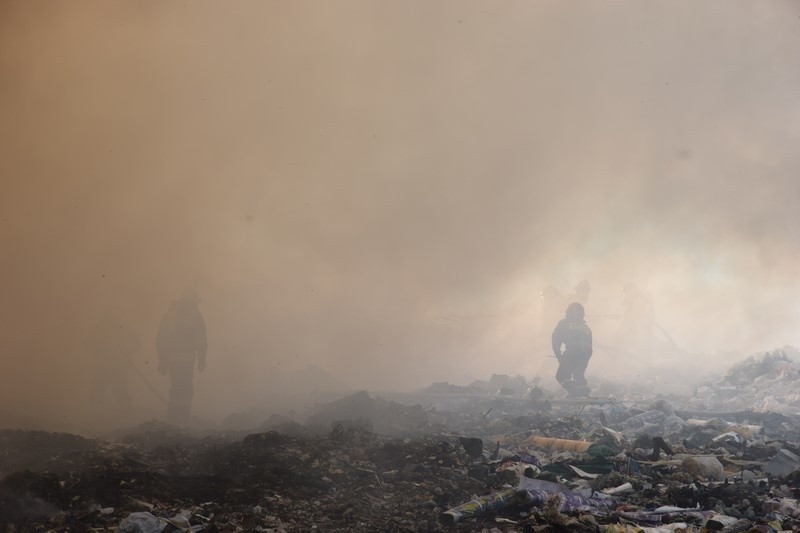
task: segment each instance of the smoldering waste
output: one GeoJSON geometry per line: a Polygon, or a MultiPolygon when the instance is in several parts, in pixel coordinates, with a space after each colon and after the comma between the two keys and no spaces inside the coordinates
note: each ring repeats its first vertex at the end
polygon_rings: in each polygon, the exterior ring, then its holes
{"type": "MultiPolygon", "coordinates": [[[[618,386],[613,396],[569,400],[517,377],[499,375],[464,386],[436,382],[422,391],[390,397],[358,392],[321,405],[308,417],[271,416],[252,429],[184,430],[155,421],[97,439],[35,431],[3,430],[0,434],[0,525],[7,531],[463,531],[749,531],[795,530],[800,528],[800,381],[800,366],[790,349],[752,355],[689,396],[653,397],[618,386]]],[[[253,420],[253,412],[230,420],[253,420]]]]}

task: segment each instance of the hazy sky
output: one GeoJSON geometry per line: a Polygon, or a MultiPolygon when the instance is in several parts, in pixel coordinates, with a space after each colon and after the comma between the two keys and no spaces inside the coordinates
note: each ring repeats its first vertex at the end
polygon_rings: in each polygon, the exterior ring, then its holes
{"type": "MultiPolygon", "coordinates": [[[[554,367],[532,362],[548,343],[537,328],[540,289],[551,282],[566,294],[581,278],[591,281],[596,342],[609,344],[615,325],[597,315],[620,313],[622,284],[631,280],[653,295],[657,322],[693,357],[675,365],[710,364],[722,349],[747,353],[799,342],[800,161],[800,3],[792,1],[531,1],[141,2],[0,0],[0,111],[1,211],[0,400],[6,406],[64,419],[79,411],[93,367],[81,348],[84,336],[107,308],[120,310],[141,335],[143,347],[136,364],[163,391],[167,381],[153,371],[155,329],[167,305],[187,286],[200,292],[209,333],[208,369],[197,380],[197,408],[217,412],[256,404],[296,370],[317,363],[352,387],[406,387],[502,372],[554,372],[554,367]]],[[[131,386],[146,404],[144,387],[132,379],[131,386]]],[[[588,371],[603,372],[599,352],[588,371]]]]}

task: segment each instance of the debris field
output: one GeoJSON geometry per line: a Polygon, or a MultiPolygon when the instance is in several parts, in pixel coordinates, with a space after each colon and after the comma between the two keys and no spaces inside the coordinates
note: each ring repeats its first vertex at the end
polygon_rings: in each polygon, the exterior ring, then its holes
{"type": "Polygon", "coordinates": [[[0,526],[5,531],[502,531],[780,531],[800,529],[800,366],[786,349],[758,354],[736,364],[715,382],[699,387],[691,397],[655,396],[618,389],[612,397],[566,398],[516,377],[499,375],[463,387],[439,382],[417,393],[391,398],[360,391],[319,406],[304,421],[276,415],[247,430],[179,429],[156,420],[96,439],[63,433],[9,429],[0,431],[0,526]]]}

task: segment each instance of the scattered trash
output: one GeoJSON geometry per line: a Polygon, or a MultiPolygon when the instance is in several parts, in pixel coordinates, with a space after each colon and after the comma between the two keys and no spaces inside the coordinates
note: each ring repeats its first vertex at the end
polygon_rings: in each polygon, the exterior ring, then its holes
{"type": "Polygon", "coordinates": [[[496,493],[478,498],[472,500],[447,511],[442,514],[442,521],[447,524],[454,524],[466,518],[478,516],[480,514],[489,510],[499,510],[505,507],[515,499],[515,489],[507,489],[496,493]]]}
{"type": "Polygon", "coordinates": [[[462,387],[438,382],[420,393],[387,397],[360,392],[317,406],[307,418],[272,417],[253,432],[230,428],[254,424],[265,413],[256,411],[246,422],[227,418],[221,430],[193,433],[155,421],[97,440],[56,433],[0,430],[0,530],[113,530],[140,533],[171,531],[273,531],[426,530],[542,531],[553,526],[565,531],[633,532],[786,530],[800,529],[800,452],[800,367],[785,350],[757,355],[735,365],[716,383],[707,384],[690,397],[655,398],[621,389],[604,391],[608,398],[564,399],[521,378],[500,375],[462,387]],[[749,407],[739,402],[736,390],[752,400],[749,407]]]}
{"type": "Polygon", "coordinates": [[[156,517],[149,512],[136,512],[131,514],[120,523],[118,531],[122,533],[160,533],[166,526],[166,521],[156,517]]]}
{"type": "Polygon", "coordinates": [[[608,488],[601,491],[606,494],[613,495],[631,491],[633,490],[633,486],[629,481],[623,484],[616,487],[608,488]]]}
{"type": "Polygon", "coordinates": [[[549,450],[562,451],[568,451],[583,452],[587,450],[591,444],[590,442],[563,439],[543,437],[538,436],[532,436],[528,441],[529,443],[549,450]]]}
{"type": "Polygon", "coordinates": [[[682,468],[692,476],[719,481],[724,480],[723,467],[719,460],[713,456],[687,456],[682,463],[682,468]]]}
{"type": "Polygon", "coordinates": [[[789,474],[800,468],[800,457],[797,455],[786,449],[780,449],[775,456],[763,469],[766,473],[776,476],[784,476],[789,474]]]}
{"type": "Polygon", "coordinates": [[[483,456],[483,443],[482,439],[478,438],[468,438],[460,437],[459,441],[470,458],[477,460],[483,456]]]}

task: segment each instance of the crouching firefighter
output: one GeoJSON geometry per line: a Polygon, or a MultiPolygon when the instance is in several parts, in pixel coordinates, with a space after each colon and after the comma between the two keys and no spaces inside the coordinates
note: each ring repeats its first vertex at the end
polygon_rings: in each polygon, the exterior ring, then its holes
{"type": "Polygon", "coordinates": [[[570,303],[566,310],[565,317],[558,323],[552,334],[552,347],[556,357],[559,361],[559,365],[556,375],[556,379],[571,396],[588,396],[589,390],[584,374],[592,354],[592,332],[584,320],[585,314],[583,306],[579,303],[570,303]]]}

